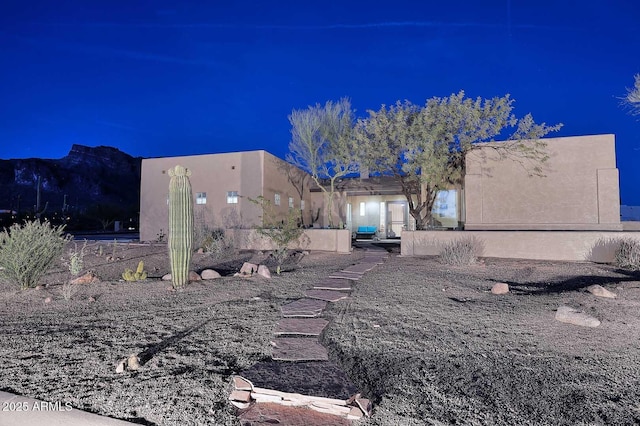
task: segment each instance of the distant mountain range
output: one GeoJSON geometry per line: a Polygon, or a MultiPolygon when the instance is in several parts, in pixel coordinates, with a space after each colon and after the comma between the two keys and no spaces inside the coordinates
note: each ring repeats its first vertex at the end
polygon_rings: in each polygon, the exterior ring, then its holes
{"type": "Polygon", "coordinates": [[[74,144],[66,157],[59,159],[41,159],[37,158],[0,160],[0,212],[18,212],[21,217],[30,216],[37,213],[52,219],[64,216],[83,221],[81,227],[104,227],[114,220],[129,221],[133,219],[137,222],[138,217],[140,194],[141,157],[133,157],[115,148],[106,146],[90,147],[74,144]],[[40,193],[38,206],[38,187],[40,193]]]}

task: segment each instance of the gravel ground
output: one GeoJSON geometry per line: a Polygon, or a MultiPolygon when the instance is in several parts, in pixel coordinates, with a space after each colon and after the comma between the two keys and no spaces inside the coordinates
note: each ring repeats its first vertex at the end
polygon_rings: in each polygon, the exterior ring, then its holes
{"type": "Polygon", "coordinates": [[[640,277],[607,265],[489,259],[477,266],[451,267],[440,264],[436,258],[395,258],[360,281],[352,298],[343,304],[333,306],[330,314],[334,320],[325,337],[326,344],[357,386],[373,399],[376,409],[369,425],[420,425],[425,424],[496,425],[640,425],[640,281],[640,277]],[[562,305],[568,305],[599,318],[603,323],[595,329],[556,322],[555,310],[562,305]],[[584,289],[594,283],[618,293],[617,300],[597,298],[584,289]],[[509,283],[511,294],[496,296],[489,291],[496,282],[509,283]]]}
{"type": "MultiPolygon", "coordinates": [[[[228,401],[230,377],[260,361],[269,360],[271,352],[270,341],[283,304],[301,297],[314,280],[330,271],[350,265],[357,255],[339,255],[312,253],[285,266],[283,274],[272,279],[225,277],[217,280],[194,282],[181,292],[168,291],[171,283],[158,279],[169,271],[166,247],[125,244],[104,246],[92,243],[84,265],[96,273],[101,282],[80,285],[70,300],[63,299],[61,282],[70,278],[61,264],[43,279],[43,288],[20,291],[5,283],[0,286],[0,360],[3,366],[0,378],[0,390],[72,406],[87,411],[146,425],[238,425],[236,413],[228,401]],[[139,260],[144,260],[150,278],[140,282],[125,282],[118,279],[126,267],[134,270],[139,260]],[[135,353],[145,361],[139,370],[118,374],[115,370],[118,361],[135,353]]],[[[265,255],[246,253],[216,260],[206,255],[194,255],[194,270],[212,267],[226,273],[238,271],[243,261],[250,260],[269,264],[265,255]]]]}
{"type": "MultiPolygon", "coordinates": [[[[381,425],[463,424],[468,425],[603,425],[640,423],[640,277],[607,265],[486,259],[483,264],[467,267],[447,267],[433,258],[406,258],[393,256],[357,283],[351,298],[331,306],[326,314],[332,321],[322,338],[334,362],[338,363],[362,392],[374,402],[374,416],[364,424],[381,425]],[[584,328],[555,321],[555,310],[564,303],[601,319],[599,328],[584,328]],[[599,284],[619,294],[616,300],[596,298],[584,290],[590,284],[599,284]],[[512,293],[496,297],[488,291],[495,282],[509,283],[512,293]]],[[[230,376],[270,357],[270,341],[282,305],[300,297],[316,280],[356,262],[363,255],[359,250],[350,255],[315,253],[296,257],[282,275],[269,280],[226,277],[214,281],[192,283],[182,292],[167,291],[170,284],[159,279],[168,269],[166,247],[135,244],[99,247],[93,242],[85,259],[86,268],[95,271],[101,282],[81,286],[69,301],[61,297],[61,283],[70,278],[61,264],[43,279],[44,288],[21,291],[7,284],[0,285],[0,389],[134,422],[151,425],[235,425],[240,424],[227,400],[230,376]],[[118,279],[125,268],[133,268],[143,259],[150,279],[132,284],[118,279]],[[143,354],[146,359],[139,371],[115,373],[116,362],[131,354],[143,354]]],[[[194,258],[194,270],[212,267],[226,273],[237,270],[244,260],[265,261],[266,255],[245,253],[219,259],[197,254],[194,258]]]]}

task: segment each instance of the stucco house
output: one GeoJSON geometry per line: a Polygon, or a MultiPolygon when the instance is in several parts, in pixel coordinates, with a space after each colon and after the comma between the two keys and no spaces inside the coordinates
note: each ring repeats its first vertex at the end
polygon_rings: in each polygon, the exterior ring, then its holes
{"type": "Polygon", "coordinates": [[[178,164],[190,169],[192,173],[190,178],[194,199],[194,215],[196,223],[200,222],[211,227],[228,228],[250,228],[260,223],[262,212],[259,206],[249,201],[261,196],[270,201],[276,211],[285,215],[289,208],[301,209],[304,223],[311,223],[310,212],[311,199],[306,179],[298,185],[293,184],[304,177],[304,173],[282,160],[263,150],[175,157],[142,159],[140,209],[140,241],[155,241],[167,232],[168,216],[168,191],[169,177],[166,171],[178,164]]]}
{"type": "MultiPolygon", "coordinates": [[[[500,157],[490,143],[468,154],[466,161],[466,175],[463,187],[440,192],[433,210],[434,224],[439,229],[494,230],[586,230],[621,231],[618,173],[616,166],[614,134],[545,139],[549,156],[543,170],[544,176],[532,176],[520,162],[500,157]]],[[[261,222],[261,209],[248,199],[264,196],[283,215],[291,208],[300,209],[305,227],[324,227],[328,224],[324,192],[314,186],[306,173],[265,151],[254,151],[144,159],[142,165],[140,219],[140,240],[145,241],[155,240],[166,232],[168,217],[167,203],[169,178],[165,171],[178,164],[191,169],[196,221],[223,228],[250,228],[261,222]]],[[[408,211],[407,201],[398,182],[388,177],[364,176],[340,180],[334,202],[333,223],[355,232],[361,226],[375,227],[379,238],[400,237],[403,231],[415,230],[415,223],[408,211]]]]}

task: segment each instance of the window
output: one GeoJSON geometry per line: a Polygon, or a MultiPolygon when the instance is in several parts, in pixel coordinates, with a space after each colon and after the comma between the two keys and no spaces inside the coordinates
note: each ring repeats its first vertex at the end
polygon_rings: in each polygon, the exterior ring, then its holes
{"type": "Polygon", "coordinates": [[[293,197],[289,197],[288,200],[289,204],[289,208],[294,208],[294,201],[293,197]]]}
{"type": "Polygon", "coordinates": [[[275,193],[274,202],[275,205],[278,206],[281,204],[281,198],[279,193],[275,193]]]}
{"type": "Polygon", "coordinates": [[[300,205],[300,210],[304,210],[305,206],[305,201],[303,200],[301,200],[300,205]]]}
{"type": "Polygon", "coordinates": [[[365,202],[360,202],[360,216],[365,216],[365,202]]]}
{"type": "Polygon", "coordinates": [[[228,191],[227,194],[227,204],[237,204],[238,202],[238,192],[236,191],[228,191]]]}
{"type": "Polygon", "coordinates": [[[206,204],[206,192],[197,192],[196,195],[196,204],[201,205],[206,204]]]}

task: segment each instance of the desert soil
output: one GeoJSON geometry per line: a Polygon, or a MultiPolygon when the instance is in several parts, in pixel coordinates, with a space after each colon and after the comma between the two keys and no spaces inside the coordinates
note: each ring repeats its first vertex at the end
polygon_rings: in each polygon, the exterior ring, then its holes
{"type": "MultiPolygon", "coordinates": [[[[445,266],[433,257],[397,258],[397,248],[391,258],[357,283],[350,299],[333,304],[325,314],[332,321],[321,338],[333,361],[340,365],[359,389],[374,402],[374,415],[365,425],[460,424],[600,425],[640,423],[640,276],[602,264],[485,259],[482,264],[465,267],[445,266]],[[596,329],[556,322],[555,310],[566,303],[603,321],[596,329]],[[599,284],[618,294],[618,299],[599,299],[584,290],[590,284],[599,284]],[[488,291],[496,281],[510,284],[511,294],[496,296],[488,291]]],[[[0,284],[0,390],[65,404],[96,413],[147,425],[239,425],[234,409],[227,403],[230,377],[270,357],[270,341],[282,305],[296,299],[317,280],[358,261],[362,254],[357,248],[350,256],[316,252],[293,258],[281,276],[265,279],[226,276],[217,280],[193,282],[182,292],[169,291],[170,283],[159,279],[169,270],[165,246],[156,245],[108,244],[91,243],[84,268],[95,272],[100,281],[79,286],[69,301],[62,298],[61,283],[70,278],[61,262],[43,278],[43,288],[20,291],[8,283],[0,284]],[[150,278],[140,282],[123,282],[120,277],[125,268],[133,269],[143,259],[150,278]],[[139,370],[117,374],[116,363],[131,354],[139,354],[144,362],[139,370]]],[[[266,253],[234,253],[220,259],[202,253],[194,256],[194,270],[211,267],[226,274],[236,272],[245,260],[270,264],[266,253]]]]}

